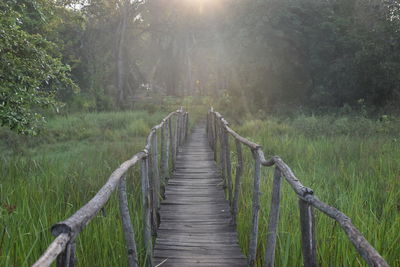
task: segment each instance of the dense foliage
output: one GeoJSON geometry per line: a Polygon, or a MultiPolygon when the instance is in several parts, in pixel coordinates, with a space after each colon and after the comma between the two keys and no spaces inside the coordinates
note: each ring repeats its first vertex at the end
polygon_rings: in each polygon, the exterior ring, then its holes
{"type": "Polygon", "coordinates": [[[1,125],[5,125],[21,133],[35,134],[35,128],[38,123],[43,120],[43,116],[38,113],[38,109],[58,105],[53,95],[64,87],[66,91],[75,87],[68,75],[69,67],[61,63],[56,46],[41,35],[46,31],[47,17],[45,8],[40,1],[2,1],[0,5],[0,116],[1,125]]]}
{"type": "Polygon", "coordinates": [[[78,110],[95,111],[141,107],[146,100],[164,96],[209,95],[227,105],[235,103],[237,112],[250,111],[266,111],[302,107],[320,110],[366,106],[373,108],[397,108],[400,98],[400,14],[398,0],[258,0],[155,0],[151,1],[135,0],[8,0],[1,3],[0,29],[1,107],[0,111],[2,124],[23,132],[33,131],[35,122],[41,119],[40,108],[55,105],[55,100],[66,103],[65,112],[78,110]],[[69,75],[79,87],[80,93],[75,95],[69,75]]]}
{"type": "MultiPolygon", "coordinates": [[[[252,40],[239,45],[235,48],[239,56],[237,65],[244,78],[254,101],[260,106],[271,106],[283,103],[316,107],[340,107],[345,104],[354,105],[361,99],[373,106],[383,106],[389,104],[399,103],[400,91],[400,37],[398,17],[398,3],[378,0],[371,1],[345,0],[324,1],[306,0],[297,1],[289,0],[271,0],[267,1],[239,1],[234,5],[237,15],[233,20],[233,28],[239,29],[239,33],[231,36],[236,40],[252,40]]],[[[242,90],[243,83],[237,90],[242,90]]]]}

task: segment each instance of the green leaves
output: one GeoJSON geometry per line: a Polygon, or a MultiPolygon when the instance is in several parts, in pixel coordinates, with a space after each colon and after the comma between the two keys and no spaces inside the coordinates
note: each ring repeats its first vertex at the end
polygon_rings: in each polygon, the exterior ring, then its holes
{"type": "MultiPolygon", "coordinates": [[[[52,56],[56,48],[54,44],[48,41],[39,34],[32,33],[28,33],[20,23],[23,23],[25,14],[21,14],[14,10],[12,5],[8,4],[10,1],[0,3],[0,106],[0,124],[9,128],[23,134],[37,134],[37,129],[44,120],[43,111],[51,107],[56,107],[60,104],[55,100],[55,93],[61,88],[76,89],[76,86],[68,76],[69,67],[63,64],[59,58],[52,56]]],[[[33,4],[34,5],[37,11],[37,5],[33,4]]]]}

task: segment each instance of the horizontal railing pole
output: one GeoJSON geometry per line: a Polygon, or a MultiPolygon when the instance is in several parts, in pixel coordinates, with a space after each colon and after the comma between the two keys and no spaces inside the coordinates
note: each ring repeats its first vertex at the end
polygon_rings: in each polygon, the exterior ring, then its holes
{"type": "MultiPolygon", "coordinates": [[[[63,265],[75,266],[75,239],[82,230],[105,205],[119,184],[121,179],[128,169],[140,161],[147,163],[142,165],[142,192],[145,187],[147,191],[142,193],[146,193],[148,199],[148,188],[143,182],[144,173],[146,174],[148,183],[149,168],[148,155],[152,146],[151,141],[157,130],[161,128],[166,124],[170,125],[172,116],[185,113],[182,108],[167,115],[161,122],[153,128],[147,138],[147,142],[143,151],[136,154],[130,159],[121,164],[110,176],[108,180],[96,194],[93,198],[77,211],[70,217],[65,220],[54,225],[51,229],[52,234],[56,237],[44,253],[32,266],[35,267],[46,267],[52,264],[60,254],[64,258],[63,265]]],[[[153,265],[151,256],[148,267],[153,265]]],[[[153,247],[148,244],[151,252],[153,247]]],[[[147,253],[152,255],[152,252],[147,253]]]]}
{"type": "Polygon", "coordinates": [[[93,198],[73,215],[66,220],[58,223],[53,226],[51,230],[54,236],[57,236],[62,233],[71,233],[76,236],[90,221],[101,209],[107,202],[115,189],[118,185],[121,178],[126,172],[129,168],[136,164],[139,160],[146,156],[146,152],[140,152],[135,155],[129,160],[121,164],[120,167],[113,172],[108,180],[93,198]]]}
{"type": "Polygon", "coordinates": [[[56,259],[65,249],[67,245],[70,240],[70,235],[67,233],[63,233],[59,235],[54,239],[54,240],[49,246],[42,256],[31,266],[34,267],[47,267],[51,265],[56,259]]]}
{"type": "Polygon", "coordinates": [[[389,267],[388,263],[385,260],[352,223],[350,218],[340,211],[335,208],[330,206],[323,202],[319,200],[313,195],[308,195],[303,199],[311,205],[325,214],[338,222],[360,255],[362,256],[369,266],[389,267]]]}

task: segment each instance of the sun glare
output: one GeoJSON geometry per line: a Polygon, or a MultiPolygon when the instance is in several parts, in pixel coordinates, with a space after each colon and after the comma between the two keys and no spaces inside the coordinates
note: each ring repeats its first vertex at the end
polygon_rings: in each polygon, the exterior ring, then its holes
{"type": "Polygon", "coordinates": [[[185,4],[192,7],[193,8],[197,9],[197,10],[200,14],[209,12],[210,10],[214,10],[219,7],[220,7],[222,0],[182,0],[185,4]]]}

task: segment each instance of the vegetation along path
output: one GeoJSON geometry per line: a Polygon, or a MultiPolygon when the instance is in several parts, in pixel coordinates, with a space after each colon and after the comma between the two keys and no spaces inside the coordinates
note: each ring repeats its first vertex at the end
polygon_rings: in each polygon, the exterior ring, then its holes
{"type": "Polygon", "coordinates": [[[247,266],[246,259],[239,247],[236,233],[232,220],[229,203],[225,198],[221,175],[213,156],[213,152],[209,146],[204,122],[196,126],[186,144],[179,151],[173,176],[169,181],[165,193],[165,200],[161,202],[160,215],[161,223],[158,231],[154,254],[155,263],[164,266],[247,266]]]}

